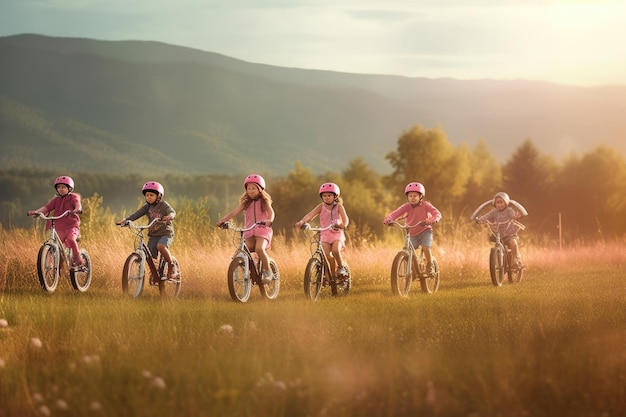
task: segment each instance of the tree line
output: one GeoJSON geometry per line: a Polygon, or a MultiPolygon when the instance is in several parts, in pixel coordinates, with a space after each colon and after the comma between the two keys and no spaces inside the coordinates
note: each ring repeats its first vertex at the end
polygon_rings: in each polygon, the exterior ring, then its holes
{"type": "MultiPolygon", "coordinates": [[[[572,154],[560,161],[541,153],[531,140],[524,141],[504,163],[499,163],[482,140],[473,147],[452,145],[440,128],[427,129],[417,125],[399,135],[395,149],[385,156],[392,169],[389,174],[381,174],[373,170],[360,158],[349,161],[344,170],[317,175],[297,161],[286,177],[265,176],[277,216],[274,228],[289,238],[294,232],[291,225],[319,202],[318,189],[323,182],[331,181],[339,184],[352,225],[348,231],[354,244],[373,243],[383,235],[382,218],[405,200],[404,187],[408,182],[417,181],[425,185],[427,199],[442,211],[444,219],[438,227],[440,234],[453,234],[467,219],[474,209],[500,191],[505,191],[528,209],[529,215],[524,221],[528,228],[526,234],[530,239],[555,240],[559,235],[559,224],[565,241],[584,241],[621,237],[626,231],[626,159],[614,149],[602,145],[582,155],[572,154]]],[[[55,194],[51,184],[56,176],[64,174],[73,176],[77,184],[76,191],[87,197],[98,195],[107,210],[120,215],[133,211],[142,203],[141,186],[146,180],[158,180],[166,187],[166,198],[172,205],[201,211],[207,222],[212,222],[235,206],[243,191],[243,175],[156,176],[152,174],[119,175],[83,172],[60,172],[28,170],[0,171],[0,213],[3,227],[27,227],[33,222],[24,215],[27,210],[39,207],[55,194]]]]}

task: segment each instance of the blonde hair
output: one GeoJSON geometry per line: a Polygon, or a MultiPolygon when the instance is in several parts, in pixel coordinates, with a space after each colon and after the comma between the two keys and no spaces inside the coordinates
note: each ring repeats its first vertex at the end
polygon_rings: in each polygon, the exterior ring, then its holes
{"type": "MultiPolygon", "coordinates": [[[[261,204],[261,212],[265,212],[267,207],[272,205],[272,198],[265,190],[261,190],[260,194],[261,204]]],[[[247,209],[250,204],[254,201],[248,195],[245,191],[240,198],[240,204],[243,206],[244,210],[247,209]]]]}

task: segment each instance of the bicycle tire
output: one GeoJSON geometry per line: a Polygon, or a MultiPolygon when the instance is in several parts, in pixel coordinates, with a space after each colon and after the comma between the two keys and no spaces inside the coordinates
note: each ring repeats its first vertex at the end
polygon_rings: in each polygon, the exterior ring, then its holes
{"type": "Polygon", "coordinates": [[[162,298],[171,299],[175,299],[180,295],[182,283],[182,272],[179,264],[176,258],[172,257],[172,262],[174,265],[174,273],[172,278],[162,278],[166,277],[165,272],[165,262],[163,262],[163,266],[159,268],[159,273],[160,277],[159,284],[159,292],[162,298]]]}
{"type": "Polygon", "coordinates": [[[500,287],[502,286],[504,273],[504,264],[503,266],[504,253],[503,248],[499,246],[494,246],[490,251],[489,263],[490,273],[491,279],[493,286],[500,287]]]}
{"type": "Polygon", "coordinates": [[[141,264],[143,261],[141,256],[136,253],[132,253],[127,258],[124,265],[122,275],[122,287],[123,293],[135,298],[139,297],[142,293],[145,279],[145,268],[142,275],[141,270],[141,264]]]}
{"type": "MultiPolygon", "coordinates": [[[[412,277],[408,276],[408,266],[409,254],[403,251],[396,253],[393,261],[391,271],[391,285],[392,293],[396,296],[403,297],[407,297],[410,291],[412,281],[412,277]]],[[[418,272],[415,269],[414,272],[418,272]]]]}
{"type": "Polygon", "coordinates": [[[304,276],[304,293],[307,298],[312,301],[316,301],[320,295],[323,284],[323,260],[320,255],[316,253],[309,260],[306,266],[304,276]]]}
{"type": "MultiPolygon", "coordinates": [[[[247,302],[250,296],[252,281],[251,276],[245,277],[245,263],[243,258],[239,256],[234,257],[229,266],[228,273],[228,286],[230,295],[233,300],[244,303],[247,302]]],[[[248,274],[252,274],[250,270],[248,274]]]]}
{"type": "Polygon", "coordinates": [[[60,272],[59,269],[60,256],[59,247],[50,243],[46,243],[40,247],[38,254],[37,263],[38,279],[43,290],[49,293],[53,293],[56,289],[58,285],[60,272]]]}
{"type": "Polygon", "coordinates": [[[269,264],[272,275],[272,282],[265,284],[261,283],[260,287],[260,291],[263,296],[268,299],[272,300],[276,299],[279,293],[280,287],[280,273],[276,262],[271,258],[269,264]]]}
{"type": "Polygon", "coordinates": [[[80,250],[80,255],[84,262],[84,265],[79,269],[70,268],[70,281],[74,290],[81,292],[87,291],[90,286],[92,278],[92,267],[90,257],[88,253],[84,250],[80,250]]]}
{"type": "Polygon", "coordinates": [[[420,278],[420,282],[421,288],[423,293],[431,294],[437,292],[439,287],[440,279],[440,270],[439,265],[437,259],[433,256],[431,261],[434,269],[434,275],[426,274],[421,274],[420,278]]]}
{"type": "Polygon", "coordinates": [[[520,283],[523,277],[523,268],[517,269],[512,269],[511,266],[511,261],[510,252],[507,257],[507,274],[509,283],[520,283]]]}

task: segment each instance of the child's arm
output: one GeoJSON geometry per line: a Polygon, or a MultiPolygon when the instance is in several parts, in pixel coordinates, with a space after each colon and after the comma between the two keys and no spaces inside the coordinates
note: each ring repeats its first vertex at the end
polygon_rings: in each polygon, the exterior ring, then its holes
{"type": "Polygon", "coordinates": [[[294,227],[301,227],[304,223],[308,223],[308,222],[316,217],[321,211],[322,203],[319,203],[315,208],[308,213],[299,221],[295,223],[294,222],[294,227]]]}
{"type": "Polygon", "coordinates": [[[216,226],[220,226],[224,223],[228,221],[239,214],[243,211],[243,206],[244,205],[240,204],[238,206],[226,215],[219,220],[217,221],[216,226]]]}
{"type": "Polygon", "coordinates": [[[349,223],[349,218],[343,205],[344,204],[339,204],[338,207],[339,214],[341,219],[341,224],[337,224],[339,228],[343,229],[347,228],[347,227],[349,223]]]}

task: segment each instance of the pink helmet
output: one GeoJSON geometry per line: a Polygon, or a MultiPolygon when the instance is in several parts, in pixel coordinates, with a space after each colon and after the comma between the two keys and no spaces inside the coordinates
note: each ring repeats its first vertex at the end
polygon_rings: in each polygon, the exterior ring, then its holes
{"type": "Polygon", "coordinates": [[[249,174],[244,181],[244,189],[249,183],[253,183],[257,185],[262,189],[260,190],[264,190],[266,185],[263,177],[257,174],[249,174]]]}
{"type": "Polygon", "coordinates": [[[74,182],[72,178],[68,176],[58,176],[54,182],[54,188],[56,189],[59,184],[63,184],[67,186],[69,188],[70,192],[74,189],[74,182]]]}
{"type": "Polygon", "coordinates": [[[410,182],[405,188],[405,196],[409,192],[418,192],[423,196],[421,197],[425,196],[425,188],[421,183],[415,182],[410,182]]]}
{"type": "Polygon", "coordinates": [[[502,198],[505,203],[506,206],[508,206],[510,202],[510,198],[508,194],[505,192],[499,192],[497,193],[496,193],[493,199],[493,205],[495,206],[496,199],[498,198],[502,198]]]}
{"type": "Polygon", "coordinates": [[[333,193],[337,196],[341,195],[340,194],[340,189],[338,185],[334,183],[325,183],[320,186],[319,193],[320,195],[325,192],[329,192],[333,193]]]}
{"type": "Polygon", "coordinates": [[[142,188],[142,192],[144,195],[149,191],[153,192],[159,195],[159,196],[163,196],[164,194],[164,187],[158,182],[153,181],[149,181],[144,184],[142,188]]]}

